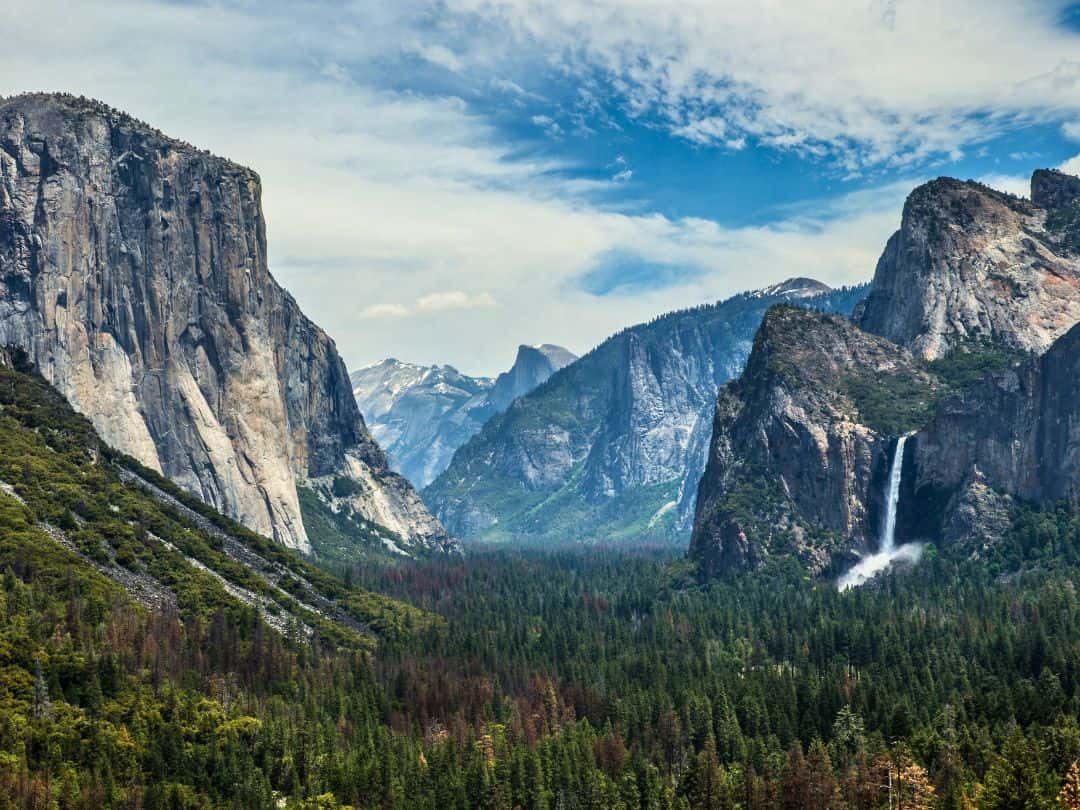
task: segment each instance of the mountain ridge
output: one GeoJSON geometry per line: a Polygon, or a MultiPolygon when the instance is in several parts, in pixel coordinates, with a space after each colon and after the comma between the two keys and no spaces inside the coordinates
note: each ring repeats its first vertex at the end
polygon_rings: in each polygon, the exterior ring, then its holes
{"type": "Polygon", "coordinates": [[[685,529],[693,512],[694,484],[704,465],[715,393],[720,384],[738,373],[747,356],[754,330],[770,302],[792,299],[849,312],[863,291],[855,287],[817,294],[803,281],[769,298],[745,292],[719,302],[660,315],[646,323],[624,328],[494,418],[456,453],[449,469],[424,490],[425,500],[456,534],[464,538],[515,539],[525,542],[673,542],[685,529]]]}

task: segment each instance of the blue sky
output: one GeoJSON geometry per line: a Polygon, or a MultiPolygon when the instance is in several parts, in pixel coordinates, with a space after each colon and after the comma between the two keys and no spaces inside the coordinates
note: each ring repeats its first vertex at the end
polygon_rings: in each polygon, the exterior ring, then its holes
{"type": "Polygon", "coordinates": [[[835,284],[866,280],[912,186],[940,174],[971,177],[1020,194],[1036,166],[1080,167],[1080,4],[1042,0],[844,0],[759,4],[721,0],[372,0],[349,3],[99,1],[93,4],[46,0],[0,10],[0,93],[57,88],[98,97],[176,135],[257,169],[263,177],[272,272],[335,339],[350,366],[390,356],[421,362],[449,362],[470,373],[495,373],[510,363],[518,343],[556,342],[580,353],[628,323],[802,274],[835,284]]]}

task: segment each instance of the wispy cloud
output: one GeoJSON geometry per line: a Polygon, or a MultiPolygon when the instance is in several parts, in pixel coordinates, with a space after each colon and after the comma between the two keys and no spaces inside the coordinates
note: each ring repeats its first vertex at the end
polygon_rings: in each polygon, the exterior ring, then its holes
{"type": "Polygon", "coordinates": [[[494,298],[490,293],[485,291],[473,294],[458,290],[429,293],[416,300],[416,309],[421,312],[438,312],[448,310],[463,310],[494,307],[496,303],[494,298]]]}
{"type": "Polygon", "coordinates": [[[914,166],[938,156],[956,157],[1020,121],[1055,120],[1080,111],[1080,64],[1076,32],[1060,25],[1061,3],[1036,0],[914,0],[900,4],[878,0],[823,0],[817,3],[772,5],[731,0],[619,0],[449,0],[450,9],[506,32],[500,40],[508,50],[532,49],[540,60],[585,80],[600,75],[619,94],[623,108],[631,116],[650,119],[690,142],[734,148],[751,139],[775,149],[835,159],[853,171],[880,166],[914,166]]]}
{"type": "Polygon", "coordinates": [[[486,373],[506,366],[517,343],[559,342],[581,351],[630,322],[799,274],[837,284],[869,278],[881,246],[897,222],[905,190],[926,171],[920,161],[970,147],[1019,117],[1036,118],[1053,109],[1075,121],[1080,75],[1068,67],[1076,48],[1047,22],[1047,11],[1026,3],[957,1],[950,10],[919,0],[869,14],[863,1],[767,14],[758,5],[717,0],[450,0],[297,6],[285,2],[187,4],[141,0],[100,0],[92,5],[46,0],[0,6],[0,92],[57,88],[101,98],[187,140],[252,166],[262,174],[272,270],[355,364],[393,355],[486,373]],[[912,166],[905,181],[780,211],[769,226],[736,229],[702,218],[663,215],[630,196],[650,173],[648,165],[598,162],[591,173],[570,178],[557,149],[589,130],[623,134],[610,110],[641,118],[651,131],[729,150],[769,143],[769,148],[834,158],[854,171],[882,165],[912,166]],[[469,101],[479,92],[498,93],[499,106],[517,110],[519,128],[548,136],[545,152],[509,139],[469,101]],[[556,73],[579,86],[573,100],[560,107],[529,80],[538,72],[556,73]],[[628,284],[636,266],[655,273],[628,284]],[[418,74],[413,83],[399,81],[405,70],[418,74]]]}
{"type": "Polygon", "coordinates": [[[561,137],[564,133],[562,126],[554,119],[550,116],[542,114],[533,115],[531,119],[533,124],[541,128],[549,137],[556,138],[561,137]]]}
{"type": "Polygon", "coordinates": [[[437,44],[425,44],[415,39],[408,42],[405,47],[405,51],[430,63],[455,73],[461,72],[464,67],[462,60],[447,47],[437,44]]]}
{"type": "Polygon", "coordinates": [[[366,319],[398,318],[407,316],[410,312],[409,308],[399,304],[393,303],[382,303],[366,306],[360,312],[360,317],[366,319]]]}
{"type": "Polygon", "coordinates": [[[413,315],[421,315],[456,310],[484,309],[496,306],[496,300],[490,292],[484,291],[473,293],[457,290],[448,290],[428,293],[420,296],[411,304],[391,302],[372,304],[361,310],[360,316],[365,319],[392,319],[403,318],[413,315]]]}

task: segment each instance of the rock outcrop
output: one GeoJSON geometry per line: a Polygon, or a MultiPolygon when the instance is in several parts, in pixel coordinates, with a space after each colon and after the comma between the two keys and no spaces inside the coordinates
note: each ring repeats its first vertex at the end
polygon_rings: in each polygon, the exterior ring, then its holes
{"type": "Polygon", "coordinates": [[[462,537],[547,543],[669,541],[684,538],[692,517],[696,485],[705,466],[717,388],[742,370],[757,326],[770,304],[794,300],[811,307],[850,312],[864,289],[832,290],[808,279],[796,279],[768,290],[739,295],[720,303],[669,314],[623,331],[559,372],[533,392],[517,399],[505,413],[494,418],[456,454],[448,469],[424,491],[425,499],[452,531],[462,537]]]}
{"type": "Polygon", "coordinates": [[[926,359],[944,358],[952,349],[973,343],[993,343],[1040,354],[1080,319],[1080,259],[1072,242],[1080,217],[1075,208],[1080,180],[1058,172],[1040,171],[1033,176],[1031,201],[999,192],[976,183],[940,178],[914,190],[905,204],[901,227],[890,239],[877,265],[871,289],[857,319],[862,329],[888,338],[926,359]]]}
{"type": "Polygon", "coordinates": [[[845,318],[779,305],[767,311],[743,374],[722,389],[717,404],[707,468],[700,482],[690,553],[706,575],[760,566],[772,555],[794,554],[814,573],[822,572],[837,555],[848,557],[876,548],[881,509],[881,485],[897,435],[930,406],[942,385],[912,354],[886,340],[862,331],[845,318]],[[871,392],[880,387],[903,393],[906,402],[902,410],[886,409],[871,392]]]}
{"type": "Polygon", "coordinates": [[[452,366],[424,366],[388,359],[354,371],[350,378],[356,400],[374,437],[386,451],[392,467],[420,488],[429,484],[449,465],[455,451],[480,430],[484,423],[495,414],[503,412],[517,398],[531,391],[547,380],[553,373],[577,358],[563,347],[546,344],[538,347],[520,345],[514,366],[494,379],[464,375],[452,366]]]}
{"type": "Polygon", "coordinates": [[[1015,368],[994,375],[960,395],[945,401],[930,424],[917,435],[915,443],[915,492],[964,492],[973,482],[1029,502],[1049,505],[1061,500],[1080,501],[1080,325],[1076,326],[1040,357],[1034,357],[1015,368]]]}
{"type": "Polygon", "coordinates": [[[690,553],[707,575],[753,568],[776,554],[794,554],[812,571],[820,573],[839,560],[872,550],[883,501],[882,485],[896,437],[912,432],[903,461],[896,534],[898,542],[924,540],[951,552],[979,554],[1010,528],[1018,502],[1045,505],[1080,498],[1080,296],[1080,179],[1049,170],[1034,174],[1030,202],[972,183],[940,178],[913,191],[905,206],[901,228],[888,242],[866,299],[851,323],[778,309],[765,318],[745,373],[719,396],[708,467],[701,482],[690,553]]]}
{"type": "Polygon", "coordinates": [[[553,344],[543,344],[539,346],[519,345],[515,361],[509,370],[498,375],[487,398],[492,413],[500,413],[506,410],[514,400],[531,392],[549,379],[554,373],[578,359],[576,355],[564,348],[553,344]]]}
{"type": "Polygon", "coordinates": [[[331,340],[307,318],[268,272],[259,177],[254,172],[178,141],[97,102],[65,96],[33,94],[0,101],[0,342],[22,346],[43,375],[92,421],[104,439],[253,529],[301,551],[311,551],[297,486],[314,487],[343,475],[357,481],[354,509],[414,545],[442,546],[449,538],[406,481],[389,470],[384,455],[367,432],[352,395],[345,368],[331,340]]]}

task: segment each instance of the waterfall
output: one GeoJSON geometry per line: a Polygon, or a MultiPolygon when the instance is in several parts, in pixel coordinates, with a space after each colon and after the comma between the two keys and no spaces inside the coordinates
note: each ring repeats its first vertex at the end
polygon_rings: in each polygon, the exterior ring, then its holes
{"type": "Polygon", "coordinates": [[[895,532],[897,508],[899,501],[902,478],[905,444],[911,433],[898,437],[891,466],[886,492],[886,513],[879,545],[879,552],[890,553],[895,550],[895,532]]]}
{"type": "Polygon", "coordinates": [[[846,590],[863,584],[899,560],[915,563],[921,557],[922,545],[918,543],[910,543],[897,547],[895,543],[895,532],[902,479],[905,443],[912,434],[906,434],[898,437],[891,464],[885,492],[885,514],[877,552],[863,557],[858,563],[841,577],[838,583],[839,590],[846,590]]]}

